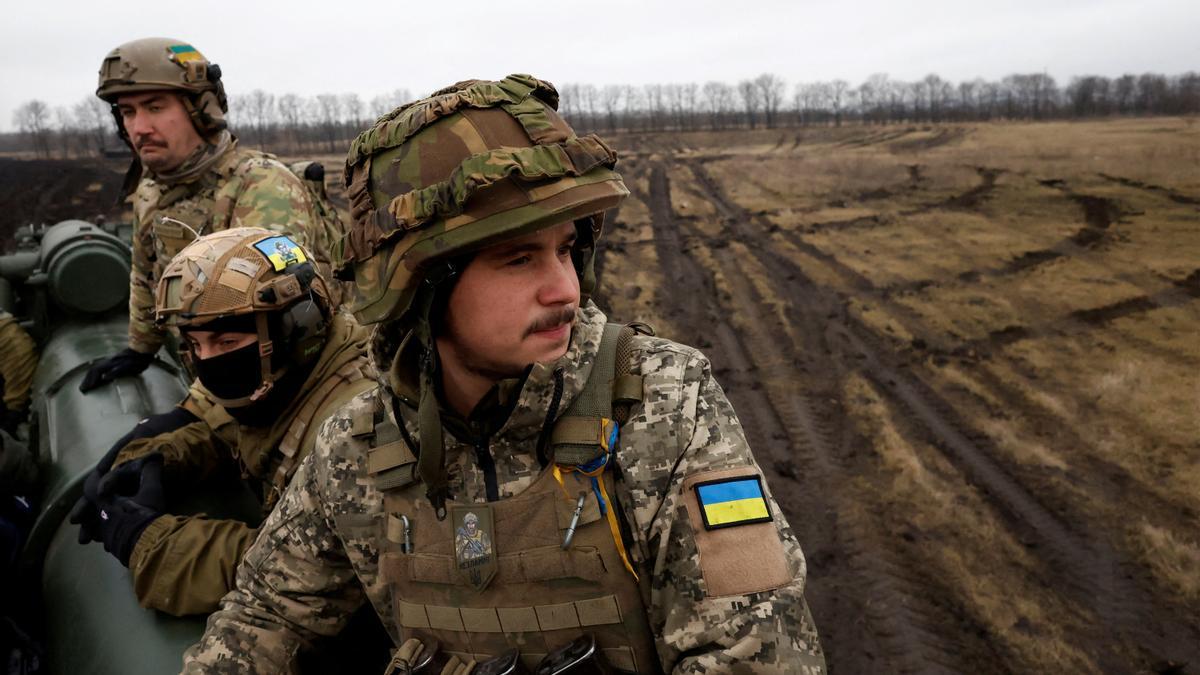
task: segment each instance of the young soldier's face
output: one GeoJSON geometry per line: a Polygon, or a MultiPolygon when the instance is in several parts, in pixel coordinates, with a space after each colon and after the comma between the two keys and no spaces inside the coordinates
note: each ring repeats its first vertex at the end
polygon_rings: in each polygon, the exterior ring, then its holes
{"type": "Polygon", "coordinates": [[[143,165],[155,172],[170,171],[180,166],[187,157],[203,142],[179,96],[169,91],[158,91],[119,96],[117,103],[124,127],[143,165]]]}
{"type": "Polygon", "coordinates": [[[553,361],[564,354],[569,344],[575,311],[580,299],[579,281],[571,258],[571,250],[576,238],[575,225],[568,222],[482,250],[463,270],[448,300],[443,334],[438,337],[439,352],[452,351],[454,359],[473,372],[495,380],[517,376],[531,363],[553,361]]]}

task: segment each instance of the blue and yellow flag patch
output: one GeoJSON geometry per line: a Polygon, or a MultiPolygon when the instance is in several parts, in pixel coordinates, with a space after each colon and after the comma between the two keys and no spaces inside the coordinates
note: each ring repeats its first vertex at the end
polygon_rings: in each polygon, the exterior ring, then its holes
{"type": "Polygon", "coordinates": [[[192,45],[183,44],[167,47],[172,59],[180,64],[185,64],[190,61],[197,60],[204,60],[204,58],[192,45]]]}
{"type": "Polygon", "coordinates": [[[748,476],[715,480],[696,484],[695,489],[705,527],[707,530],[771,521],[772,517],[762,487],[760,476],[748,476]]]}
{"type": "Polygon", "coordinates": [[[303,263],[307,261],[304,251],[292,240],[288,236],[283,235],[271,237],[258,242],[253,246],[271,262],[275,271],[283,271],[287,266],[303,263]]]}

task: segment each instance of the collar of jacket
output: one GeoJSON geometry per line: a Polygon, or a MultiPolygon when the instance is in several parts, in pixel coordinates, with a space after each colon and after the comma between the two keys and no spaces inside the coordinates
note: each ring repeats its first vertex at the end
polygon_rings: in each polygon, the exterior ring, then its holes
{"type": "Polygon", "coordinates": [[[289,429],[296,414],[322,382],[351,361],[362,358],[368,341],[368,331],[360,326],[348,313],[337,311],[330,322],[329,337],[311,373],[300,388],[302,395],[293,400],[279,416],[276,422],[270,428],[242,426],[222,408],[219,415],[219,423],[214,430],[225,442],[235,449],[247,471],[256,478],[265,478],[272,452],[289,429]]]}
{"type": "Polygon", "coordinates": [[[165,186],[183,185],[195,182],[211,171],[219,175],[229,175],[236,167],[236,161],[238,141],[229,131],[223,130],[215,136],[205,140],[179,167],[169,172],[157,173],[146,170],[146,178],[165,186]]]}
{"type": "MultiPolygon", "coordinates": [[[[497,406],[512,408],[506,419],[489,424],[491,435],[502,435],[519,441],[538,435],[546,421],[546,416],[555,397],[556,371],[562,370],[562,389],[554,417],[561,415],[571,401],[582,392],[595,360],[607,317],[590,299],[576,313],[570,344],[565,354],[554,362],[533,364],[521,385],[519,380],[508,380],[496,385],[497,390],[486,395],[483,400],[497,406]],[[511,403],[515,394],[516,404],[511,403]]],[[[397,351],[387,378],[391,390],[415,413],[417,399],[417,351],[412,340],[405,340],[397,351]]],[[[441,404],[441,412],[448,431],[469,429],[473,426],[441,404]]],[[[489,411],[477,408],[471,415],[472,420],[489,418],[489,411]]]]}

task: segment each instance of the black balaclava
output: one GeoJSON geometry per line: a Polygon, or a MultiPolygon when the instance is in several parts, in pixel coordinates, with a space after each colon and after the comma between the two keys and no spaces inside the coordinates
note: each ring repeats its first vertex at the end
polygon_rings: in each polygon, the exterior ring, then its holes
{"type": "MultiPolygon", "coordinates": [[[[199,359],[191,354],[191,363],[201,383],[216,396],[226,399],[236,399],[249,396],[263,383],[258,341],[246,346],[208,359],[199,359]]],[[[225,406],[226,411],[239,423],[248,426],[270,426],[295,398],[315,366],[317,358],[304,365],[293,364],[272,386],[263,398],[241,406],[225,406]]],[[[254,314],[217,319],[198,326],[194,330],[256,333],[254,314]]],[[[272,356],[272,370],[279,370],[288,356],[283,349],[277,349],[272,356]]],[[[278,317],[273,315],[269,318],[272,340],[276,339],[280,332],[276,324],[278,317]]]]}

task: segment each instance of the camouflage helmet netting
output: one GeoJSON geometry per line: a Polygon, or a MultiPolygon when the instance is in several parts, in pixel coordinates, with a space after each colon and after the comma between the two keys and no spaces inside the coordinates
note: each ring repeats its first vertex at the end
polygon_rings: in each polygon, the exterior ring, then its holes
{"type": "Polygon", "coordinates": [[[355,295],[352,310],[362,324],[399,319],[410,309],[417,289],[431,264],[545,227],[598,214],[617,205],[628,191],[614,170],[617,154],[595,135],[578,136],[556,112],[558,94],[551,85],[527,75],[512,75],[498,82],[473,80],[459,83],[384,116],[355,140],[348,153],[345,176],[354,224],[335,252],[340,274],[354,277],[355,295]]]}

